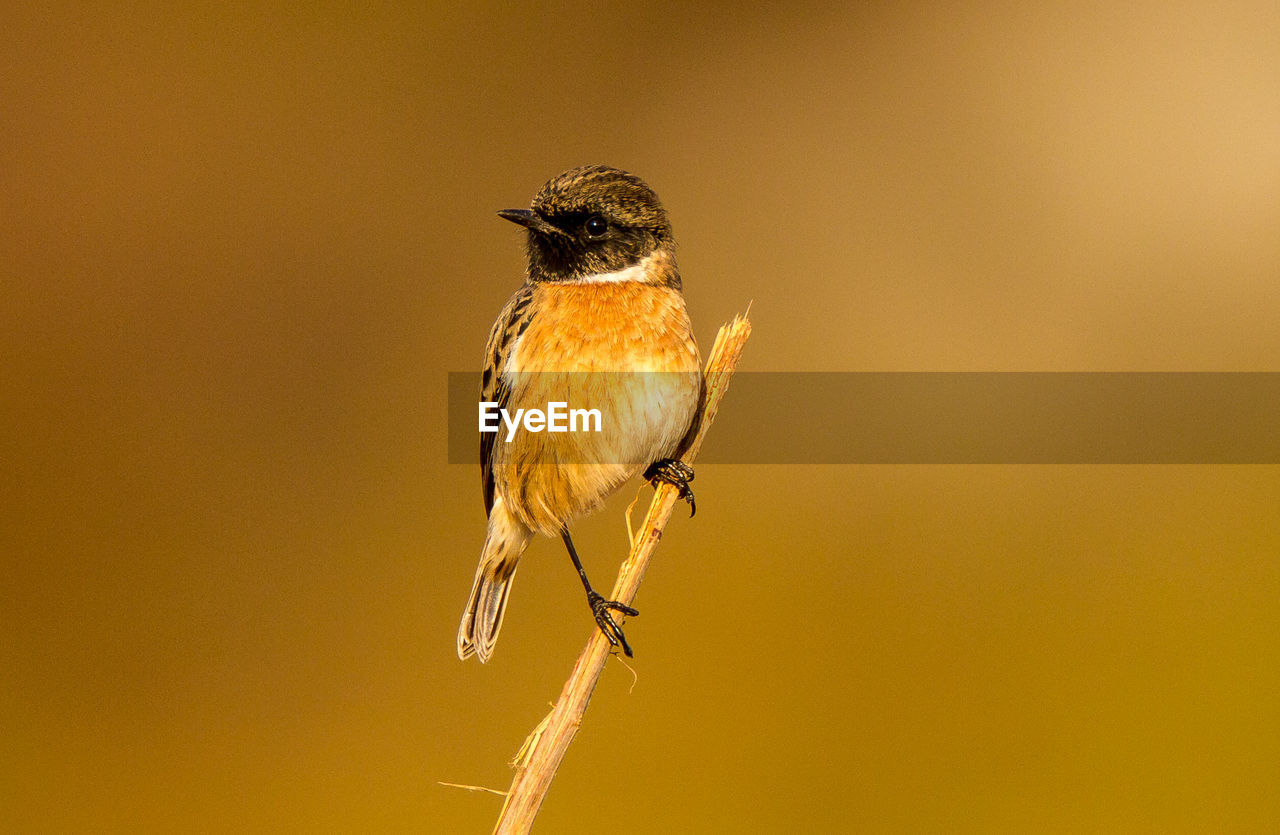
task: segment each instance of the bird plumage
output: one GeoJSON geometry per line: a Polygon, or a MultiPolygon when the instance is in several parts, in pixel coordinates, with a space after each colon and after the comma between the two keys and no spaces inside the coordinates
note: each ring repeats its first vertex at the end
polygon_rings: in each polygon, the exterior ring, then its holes
{"type": "Polygon", "coordinates": [[[501,214],[529,228],[529,273],[526,283],[510,297],[490,332],[481,382],[481,397],[511,412],[559,401],[599,408],[605,415],[600,432],[519,432],[510,443],[492,433],[482,433],[480,453],[483,493],[488,520],[486,539],[456,643],[460,657],[489,658],[499,631],[518,560],[535,533],[567,536],[570,522],[597,509],[614,491],[654,462],[676,454],[690,430],[701,396],[700,359],[681,291],[669,224],[655,194],[633,175],[600,166],[572,170],[549,182],[534,199],[532,211],[510,210],[501,214]],[[601,222],[608,231],[596,235],[601,222]]]}

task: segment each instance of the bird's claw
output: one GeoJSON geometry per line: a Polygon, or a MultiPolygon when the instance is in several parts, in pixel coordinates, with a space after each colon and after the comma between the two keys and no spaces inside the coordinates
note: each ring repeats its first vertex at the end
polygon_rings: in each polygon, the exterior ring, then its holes
{"type": "Polygon", "coordinates": [[[610,609],[626,616],[635,616],[639,614],[637,610],[620,602],[605,599],[602,595],[593,591],[588,596],[588,601],[598,626],[612,647],[620,646],[627,657],[633,657],[633,652],[626,639],[621,627],[610,613],[610,609]]]}
{"type": "Polygon", "coordinates": [[[689,484],[694,478],[694,469],[689,465],[676,459],[664,458],[654,462],[645,472],[644,476],[655,488],[661,483],[669,484],[677,488],[679,499],[689,502],[691,510],[690,517],[696,516],[696,506],[694,494],[689,484]]]}

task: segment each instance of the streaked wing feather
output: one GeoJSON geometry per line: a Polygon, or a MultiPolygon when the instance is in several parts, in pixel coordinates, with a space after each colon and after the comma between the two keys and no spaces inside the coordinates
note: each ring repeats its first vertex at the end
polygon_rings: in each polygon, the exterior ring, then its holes
{"type": "MultiPolygon", "coordinates": [[[[534,286],[526,283],[511,296],[496,320],[489,336],[485,352],[486,362],[481,382],[481,401],[498,403],[500,409],[506,409],[509,404],[511,395],[510,389],[504,379],[504,373],[512,348],[520,334],[526,329],[534,314],[532,303],[534,286]]],[[[495,484],[493,470],[495,446],[498,433],[480,433],[480,459],[483,495],[486,514],[493,508],[495,484]]]]}

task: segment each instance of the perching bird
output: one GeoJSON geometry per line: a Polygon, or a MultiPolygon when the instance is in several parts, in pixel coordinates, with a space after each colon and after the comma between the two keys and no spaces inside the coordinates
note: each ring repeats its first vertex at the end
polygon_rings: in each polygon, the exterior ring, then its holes
{"type": "Polygon", "coordinates": [[[527,228],[527,282],[511,296],[490,331],[482,380],[482,400],[516,415],[516,409],[545,409],[553,400],[600,409],[603,416],[600,431],[552,432],[481,433],[480,456],[484,502],[489,518],[486,539],[457,638],[458,655],[487,661],[493,652],[516,568],[534,532],[562,538],[583,584],[596,623],[612,645],[633,653],[611,611],[634,617],[636,610],[598,594],[590,585],[568,530],[574,519],[594,511],[627,480],[641,474],[647,481],[675,484],[695,511],[691,468],[676,459],[691,436],[703,389],[699,354],[685,306],[669,220],[656,194],[636,175],[597,164],[570,170],[544,184],[528,209],[501,210],[498,215],[527,228]]]}

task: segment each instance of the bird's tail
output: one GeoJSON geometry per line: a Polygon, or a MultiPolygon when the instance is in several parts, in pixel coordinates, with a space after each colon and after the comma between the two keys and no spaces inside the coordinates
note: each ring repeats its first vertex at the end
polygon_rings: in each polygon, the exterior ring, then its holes
{"type": "Polygon", "coordinates": [[[497,497],[490,512],[488,531],[466,609],[462,618],[457,638],[457,650],[460,658],[465,659],[474,653],[483,664],[491,655],[502,624],[505,608],[518,561],[530,541],[531,531],[509,514],[501,497],[497,497]]]}

